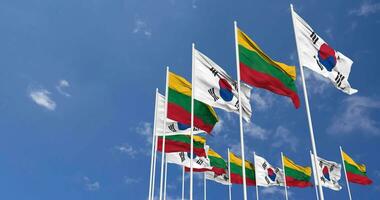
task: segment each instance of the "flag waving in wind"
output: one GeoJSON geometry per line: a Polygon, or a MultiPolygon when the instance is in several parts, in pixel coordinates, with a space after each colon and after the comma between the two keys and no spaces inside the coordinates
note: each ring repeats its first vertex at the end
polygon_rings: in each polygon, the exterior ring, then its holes
{"type": "Polygon", "coordinates": [[[335,86],[335,87],[344,92],[351,95],[357,92],[357,90],[352,88],[351,87],[348,81],[348,79],[353,61],[338,51],[335,50],[328,44],[305,22],[296,12],[292,11],[293,20],[294,28],[300,63],[300,65],[304,66],[325,77],[329,79],[335,86]]]}
{"type": "Polygon", "coordinates": [[[258,186],[262,186],[266,187],[271,186],[284,186],[284,174],[281,168],[273,167],[270,163],[269,164],[265,158],[255,155],[254,158],[256,174],[256,182],[258,186]]]}
{"type": "Polygon", "coordinates": [[[322,186],[329,188],[333,190],[338,191],[342,189],[343,188],[339,185],[339,181],[341,177],[341,165],[335,162],[326,160],[321,158],[317,157],[317,162],[319,162],[315,165],[314,165],[314,161],[313,154],[311,154],[311,156],[312,164],[316,167],[315,168],[318,172],[319,177],[316,177],[321,181],[319,181],[322,186]]]}
{"type": "MultiPolygon", "coordinates": [[[[239,113],[239,108],[238,91],[237,82],[230,77],[223,69],[210,59],[199,51],[194,48],[194,67],[195,69],[194,86],[196,89],[194,93],[194,98],[207,104],[211,106],[226,110],[226,111],[239,113]]],[[[243,118],[247,121],[249,121],[252,113],[250,103],[250,93],[251,87],[245,84],[241,84],[241,92],[242,110],[243,118]]]]}

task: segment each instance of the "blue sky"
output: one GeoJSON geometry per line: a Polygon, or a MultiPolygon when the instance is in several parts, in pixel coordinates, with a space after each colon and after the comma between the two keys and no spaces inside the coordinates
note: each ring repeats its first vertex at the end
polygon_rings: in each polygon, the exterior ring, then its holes
{"type": "MultiPolygon", "coordinates": [[[[310,102],[318,151],[320,157],[340,162],[339,144],[356,160],[367,164],[368,174],[374,181],[373,185],[365,187],[351,184],[353,199],[374,199],[380,195],[380,160],[377,154],[380,135],[379,112],[380,108],[378,59],[380,26],[380,1],[347,1],[270,1],[164,0],[160,1],[146,0],[131,1],[125,0],[72,0],[58,1],[30,0],[0,0],[0,8],[0,195],[1,199],[57,199],[92,199],[145,199],[148,192],[150,157],[150,140],[152,129],[155,87],[164,92],[165,66],[169,65],[173,71],[190,79],[191,63],[191,43],[195,42],[198,49],[207,55],[236,78],[233,30],[233,20],[237,20],[240,28],[253,38],[272,58],[298,66],[290,13],[288,4],[293,3],[297,12],[332,46],[354,60],[349,83],[360,92],[352,96],[347,96],[319,77],[306,70],[310,102]]],[[[281,151],[299,164],[310,165],[308,152],[311,147],[300,81],[297,79],[302,108],[295,110],[287,98],[274,95],[261,89],[253,89],[251,102],[254,112],[251,125],[245,125],[246,153],[251,160],[253,150],[266,158],[275,165],[279,165],[281,151]]],[[[207,138],[209,145],[226,158],[228,146],[237,152],[239,146],[238,115],[217,110],[221,121],[212,136],[207,138]]],[[[180,197],[180,171],[178,166],[170,165],[168,179],[168,195],[172,200],[180,197]]],[[[227,199],[227,187],[208,181],[208,197],[212,199],[227,199]]],[[[314,188],[302,189],[290,188],[290,199],[314,199],[314,188]]],[[[282,188],[260,189],[260,196],[270,199],[283,199],[282,188]]],[[[324,189],[327,199],[348,199],[344,179],[340,182],[344,188],[339,192],[324,189]]],[[[200,199],[203,193],[199,174],[195,179],[195,198],[200,199]]],[[[233,185],[233,199],[241,199],[242,187],[233,185]]],[[[254,188],[248,188],[249,199],[254,199],[254,188]]]]}

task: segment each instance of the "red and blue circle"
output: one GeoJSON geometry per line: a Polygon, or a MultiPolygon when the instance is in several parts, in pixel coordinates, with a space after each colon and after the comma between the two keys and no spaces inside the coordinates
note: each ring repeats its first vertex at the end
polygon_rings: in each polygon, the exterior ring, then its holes
{"type": "Polygon", "coordinates": [[[268,168],[267,170],[268,176],[272,181],[275,181],[276,179],[276,174],[272,168],[268,168]]]}
{"type": "Polygon", "coordinates": [[[322,171],[323,175],[323,177],[329,181],[330,181],[330,175],[329,170],[327,166],[324,166],[322,171]]]}
{"type": "Polygon", "coordinates": [[[335,50],[332,48],[326,43],[325,43],[323,44],[322,44],[318,52],[318,58],[320,63],[329,71],[330,71],[336,66],[337,60],[335,54],[335,50]]]}
{"type": "Polygon", "coordinates": [[[219,81],[220,92],[219,90],[220,95],[224,101],[228,102],[232,100],[233,98],[232,87],[228,82],[227,80],[221,78],[219,81]]]}
{"type": "Polygon", "coordinates": [[[190,126],[186,124],[184,124],[177,122],[178,129],[181,131],[186,130],[190,128],[190,126]]]}

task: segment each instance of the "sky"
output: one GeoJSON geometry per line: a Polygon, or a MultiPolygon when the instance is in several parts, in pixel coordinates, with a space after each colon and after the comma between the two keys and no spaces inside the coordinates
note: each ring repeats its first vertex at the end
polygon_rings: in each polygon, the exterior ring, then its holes
{"type": "MultiPolygon", "coordinates": [[[[155,88],[164,93],[165,87],[165,67],[170,66],[170,70],[191,80],[191,43],[195,42],[197,48],[225,69],[232,77],[236,77],[233,21],[237,20],[239,27],[261,46],[264,51],[274,59],[296,66],[299,75],[298,62],[289,6],[293,2],[296,11],[304,18],[325,41],[354,61],[349,80],[352,87],[360,90],[357,94],[349,96],[335,89],[329,82],[305,69],[306,79],[318,153],[323,158],[340,163],[339,145],[357,161],[367,165],[368,175],[374,182],[371,186],[350,185],[353,198],[373,200],[380,196],[380,156],[378,156],[380,136],[380,84],[378,62],[380,26],[380,2],[372,0],[342,1],[281,1],[269,0],[265,1],[175,0],[67,0],[63,1],[33,0],[0,0],[0,199],[35,200],[55,199],[60,200],[146,199],[148,191],[155,88]]],[[[288,98],[275,95],[265,90],[253,88],[251,102],[253,113],[250,124],[244,124],[246,155],[251,161],[254,151],[276,166],[281,166],[280,151],[300,165],[310,165],[309,151],[311,147],[301,81],[298,75],[297,85],[301,103],[300,109],[296,110],[288,98]]],[[[227,147],[239,155],[240,142],[237,115],[217,110],[220,121],[206,143],[227,159],[227,147]]],[[[168,200],[177,199],[181,196],[181,171],[179,166],[168,165],[168,200]]],[[[228,199],[228,187],[207,181],[207,194],[209,199],[228,199]]],[[[282,187],[259,188],[260,197],[273,200],[284,199],[282,187]]],[[[289,188],[290,199],[315,199],[314,188],[299,189],[289,188]]],[[[343,188],[340,192],[324,189],[325,199],[348,199],[344,177],[340,182],[343,188]]],[[[195,199],[201,199],[203,195],[202,174],[196,174],[194,187],[195,199]]],[[[236,184],[232,188],[233,199],[242,199],[242,187],[236,184]]],[[[254,199],[255,189],[248,187],[248,199],[254,199]]],[[[185,183],[188,189],[188,176],[185,183]]]]}

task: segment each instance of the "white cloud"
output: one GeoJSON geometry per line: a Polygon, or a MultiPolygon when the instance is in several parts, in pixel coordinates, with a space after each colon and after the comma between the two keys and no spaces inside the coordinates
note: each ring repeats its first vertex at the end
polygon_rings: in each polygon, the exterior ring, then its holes
{"type": "Polygon", "coordinates": [[[135,178],[129,177],[125,177],[124,180],[125,183],[128,184],[133,184],[140,183],[141,182],[141,178],[135,178]]]}
{"type": "Polygon", "coordinates": [[[267,91],[258,90],[254,90],[251,95],[251,100],[253,101],[253,105],[252,108],[253,112],[258,111],[265,111],[272,106],[275,100],[273,97],[275,97],[267,91]]]}
{"type": "Polygon", "coordinates": [[[215,133],[215,135],[218,135],[222,132],[224,123],[223,118],[222,120],[219,116],[219,119],[218,124],[217,122],[213,129],[213,133],[215,133]]]}
{"type": "Polygon", "coordinates": [[[56,107],[56,103],[49,97],[50,93],[48,90],[44,89],[31,89],[29,93],[30,98],[37,104],[51,111],[54,111],[56,107]]]}
{"type": "Polygon", "coordinates": [[[197,4],[197,0],[192,0],[192,8],[195,9],[198,7],[197,4]]]}
{"type": "Polygon", "coordinates": [[[57,91],[62,95],[68,97],[72,96],[68,93],[64,91],[64,89],[70,87],[70,85],[68,81],[66,80],[60,80],[57,86],[56,87],[57,91]]]}
{"type": "Polygon", "coordinates": [[[151,31],[148,27],[147,23],[141,19],[136,19],[135,21],[135,25],[133,31],[131,31],[135,34],[139,34],[138,33],[142,34],[147,37],[151,37],[152,36],[152,32],[151,31]]]}
{"type": "MultiPolygon", "coordinates": [[[[332,85],[328,79],[323,77],[323,76],[316,73],[306,68],[304,68],[305,81],[307,86],[307,90],[313,94],[319,95],[325,93],[327,88],[332,85]]],[[[302,88],[302,81],[300,77],[299,82],[300,88],[302,88]]]]}
{"type": "Polygon", "coordinates": [[[129,157],[134,158],[135,156],[138,152],[138,151],[134,149],[131,145],[127,144],[122,144],[124,145],[116,146],[115,145],[115,149],[119,151],[121,153],[127,154],[129,157]]]}
{"type": "Polygon", "coordinates": [[[350,133],[354,131],[358,133],[363,134],[380,135],[379,122],[371,117],[371,111],[378,110],[380,109],[380,101],[372,99],[368,97],[358,96],[350,96],[345,99],[340,109],[338,109],[336,113],[339,113],[334,116],[331,124],[327,130],[328,133],[337,135],[350,133]]]}
{"type": "Polygon", "coordinates": [[[296,151],[297,146],[299,141],[298,140],[288,129],[282,126],[278,126],[276,130],[274,136],[274,143],[272,143],[272,146],[277,148],[285,145],[290,147],[292,151],[296,151]]]}
{"type": "Polygon", "coordinates": [[[369,1],[363,1],[360,6],[359,8],[355,9],[349,11],[349,14],[353,14],[359,16],[368,16],[368,15],[376,13],[380,11],[380,3],[373,3],[369,1]]]}
{"type": "Polygon", "coordinates": [[[244,133],[253,138],[259,139],[261,140],[265,140],[269,137],[267,136],[271,133],[269,131],[263,128],[256,124],[252,123],[244,123],[244,133]]]}
{"type": "Polygon", "coordinates": [[[333,33],[332,32],[332,28],[328,28],[324,31],[325,33],[328,37],[330,39],[334,39],[333,33]]]}
{"type": "Polygon", "coordinates": [[[89,191],[96,191],[100,189],[100,183],[97,181],[92,181],[89,177],[85,176],[84,178],[83,176],[83,180],[85,185],[85,189],[89,191]]]}
{"type": "MultiPolygon", "coordinates": [[[[262,195],[278,195],[285,196],[285,192],[284,187],[262,187],[262,189],[260,191],[262,195]]],[[[288,189],[288,197],[291,196],[292,196],[292,191],[291,193],[288,189]]]]}
{"type": "Polygon", "coordinates": [[[152,138],[153,132],[152,123],[146,122],[141,122],[135,129],[136,132],[146,138],[149,144],[153,143],[152,142],[152,138]]]}

